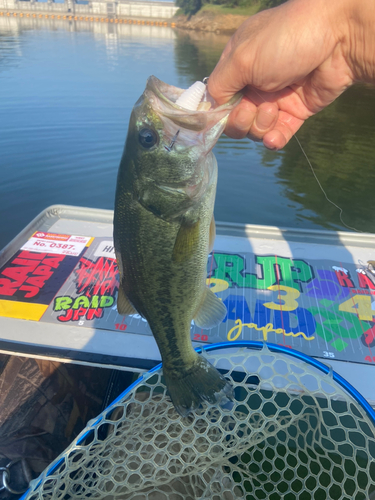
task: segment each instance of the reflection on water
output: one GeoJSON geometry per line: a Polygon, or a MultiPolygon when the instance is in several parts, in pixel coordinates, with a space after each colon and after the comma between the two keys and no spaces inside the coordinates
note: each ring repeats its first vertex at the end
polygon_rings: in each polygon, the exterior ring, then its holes
{"type": "MultiPolygon", "coordinates": [[[[163,81],[185,88],[193,82],[210,74],[228,40],[226,36],[194,32],[185,32],[157,26],[77,22],[64,20],[0,17],[0,80],[3,97],[0,103],[0,139],[1,157],[0,212],[8,215],[1,220],[0,247],[4,245],[47,205],[61,203],[113,209],[116,174],[124,143],[131,109],[143,90],[148,76],[154,74],[163,81]]],[[[336,210],[326,202],[313,177],[305,158],[294,140],[283,152],[269,152],[262,145],[246,141],[235,141],[223,136],[214,150],[219,162],[219,180],[215,212],[216,220],[285,226],[342,228],[336,210]]],[[[309,156],[328,195],[344,209],[344,220],[362,230],[375,231],[373,196],[375,151],[374,132],[375,90],[364,86],[351,89],[324,112],[309,120],[299,133],[300,140],[309,156]]]]}
{"type": "Polygon", "coordinates": [[[146,25],[130,24],[118,24],[95,22],[61,20],[55,19],[31,18],[0,17],[0,37],[10,33],[14,34],[23,32],[27,30],[45,30],[75,32],[90,32],[104,36],[111,35],[115,37],[131,37],[155,39],[163,38],[170,39],[175,39],[176,35],[175,31],[166,27],[146,25]]]}

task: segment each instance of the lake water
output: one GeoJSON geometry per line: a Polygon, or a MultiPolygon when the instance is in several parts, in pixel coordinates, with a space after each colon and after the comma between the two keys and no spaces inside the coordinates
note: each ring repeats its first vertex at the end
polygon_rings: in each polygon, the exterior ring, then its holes
{"type": "MultiPolygon", "coordinates": [[[[127,131],[128,121],[132,107],[144,89],[147,77],[153,74],[163,81],[185,88],[195,81],[209,75],[215,65],[228,38],[220,35],[178,31],[170,28],[132,25],[122,25],[1,17],[0,22],[0,149],[1,153],[0,212],[0,248],[10,241],[32,218],[51,204],[67,204],[112,209],[117,171],[127,131]]],[[[219,178],[215,214],[217,220],[292,227],[343,229],[337,209],[327,203],[303,155],[294,139],[282,152],[269,152],[261,145],[246,140],[235,141],[223,136],[215,148],[219,166],[219,178]]],[[[352,88],[326,110],[308,121],[298,135],[328,196],[343,209],[346,223],[363,231],[375,232],[375,89],[370,87],[358,86],[352,88]]]]}

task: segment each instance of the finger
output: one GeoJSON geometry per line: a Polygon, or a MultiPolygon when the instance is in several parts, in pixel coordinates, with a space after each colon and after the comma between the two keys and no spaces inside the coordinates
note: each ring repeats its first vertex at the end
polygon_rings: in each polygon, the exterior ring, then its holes
{"type": "Polygon", "coordinates": [[[247,74],[247,61],[248,57],[241,58],[240,52],[238,49],[233,51],[229,42],[220,59],[209,78],[207,87],[209,93],[219,105],[226,103],[235,94],[241,90],[246,86],[247,74]]]}
{"type": "Polygon", "coordinates": [[[213,73],[209,77],[207,86],[208,92],[219,105],[224,104],[229,101],[232,96],[237,92],[242,89],[243,85],[236,85],[235,79],[232,79],[230,75],[232,72],[226,58],[220,60],[215,68],[213,73]]]}
{"type": "Polygon", "coordinates": [[[269,149],[276,150],[282,149],[290,140],[296,132],[297,132],[304,122],[304,120],[297,118],[282,111],[279,111],[279,118],[274,128],[268,132],[263,136],[263,145],[269,149]]]}
{"type": "Polygon", "coordinates": [[[278,120],[279,113],[278,106],[274,103],[264,102],[257,107],[257,112],[254,120],[250,128],[247,136],[253,140],[262,140],[264,135],[269,131],[274,128],[278,120]]]}
{"type": "Polygon", "coordinates": [[[250,101],[244,97],[238,105],[234,109],[229,116],[227,124],[225,130],[225,134],[230,137],[236,139],[241,139],[246,137],[252,125],[256,115],[257,111],[257,107],[250,101]]]}
{"type": "Polygon", "coordinates": [[[286,136],[279,130],[277,129],[273,129],[273,130],[267,133],[263,138],[263,143],[266,148],[272,150],[279,150],[281,149],[287,144],[288,140],[286,136]]]}

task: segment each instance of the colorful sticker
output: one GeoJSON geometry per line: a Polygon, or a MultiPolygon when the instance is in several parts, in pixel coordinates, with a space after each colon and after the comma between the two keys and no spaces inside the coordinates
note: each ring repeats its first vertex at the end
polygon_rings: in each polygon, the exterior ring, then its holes
{"type": "Polygon", "coordinates": [[[36,232],[30,239],[0,270],[0,316],[32,320],[39,320],[65,281],[71,273],[82,255],[93,239],[85,237],[50,234],[36,232]]]}

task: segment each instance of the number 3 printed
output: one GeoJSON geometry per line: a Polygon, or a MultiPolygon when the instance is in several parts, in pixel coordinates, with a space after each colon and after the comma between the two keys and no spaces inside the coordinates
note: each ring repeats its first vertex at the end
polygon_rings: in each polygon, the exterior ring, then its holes
{"type": "Polygon", "coordinates": [[[273,291],[278,291],[279,293],[278,295],[279,303],[271,302],[262,304],[266,307],[270,309],[276,309],[284,311],[292,311],[298,308],[299,304],[296,300],[300,295],[299,291],[293,288],[281,285],[273,285],[267,288],[273,291]],[[280,293],[285,291],[285,294],[280,293]],[[283,301],[283,303],[280,302],[283,301]]]}

